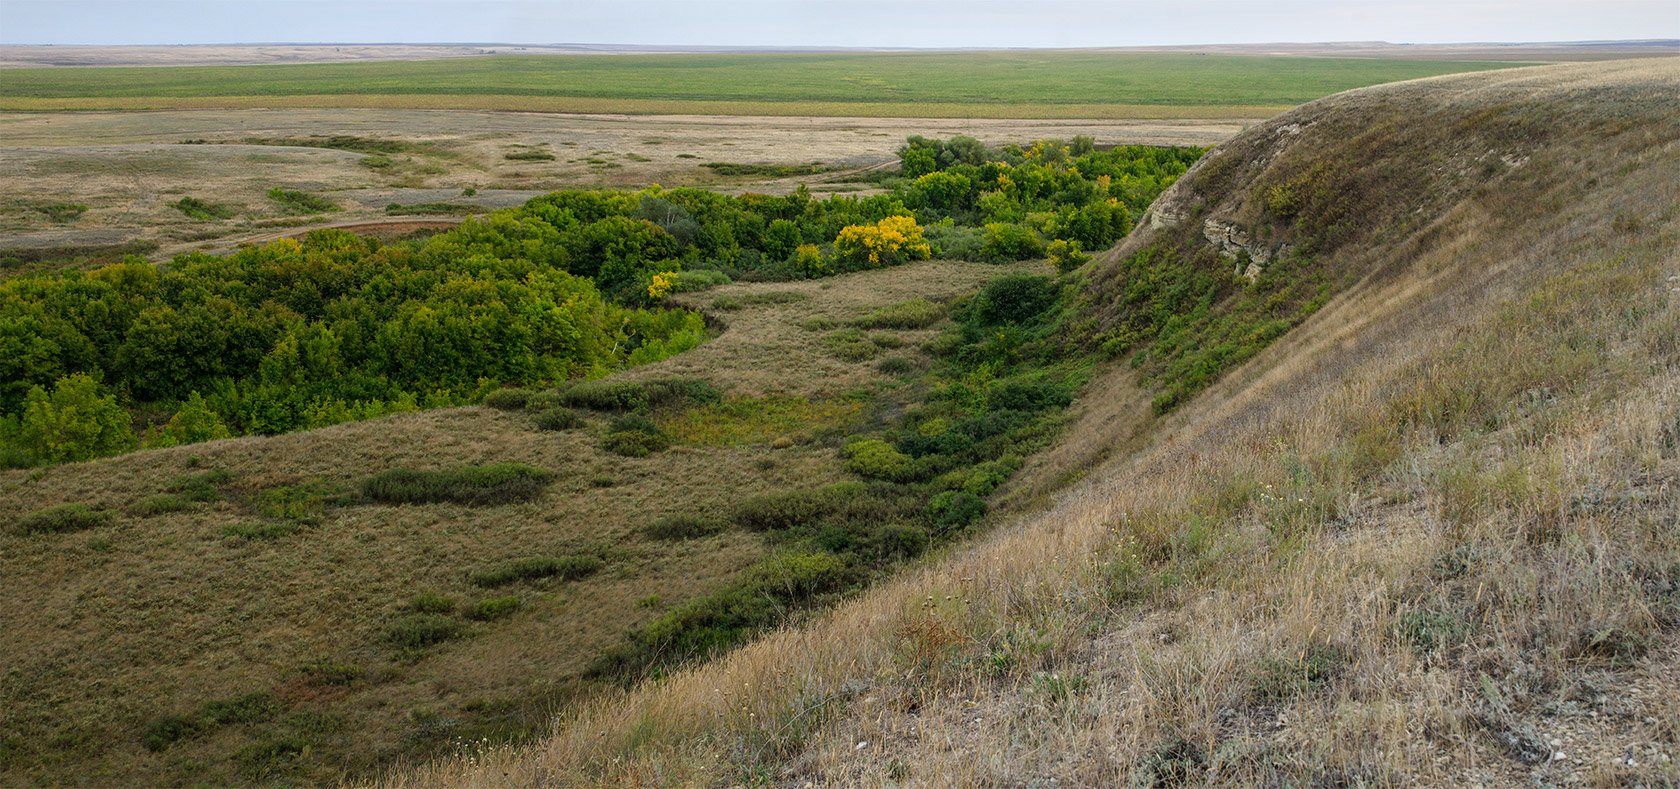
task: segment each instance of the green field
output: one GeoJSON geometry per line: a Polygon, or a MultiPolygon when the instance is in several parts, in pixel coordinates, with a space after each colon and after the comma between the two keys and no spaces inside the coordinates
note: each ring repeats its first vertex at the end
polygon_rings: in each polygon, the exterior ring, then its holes
{"type": "Polygon", "coordinates": [[[1161,53],[1035,52],[964,53],[708,54],[599,56],[499,56],[469,59],[339,64],[45,69],[10,69],[0,84],[0,110],[188,108],[258,106],[388,107],[859,116],[882,115],[1028,117],[1221,117],[1266,114],[1344,90],[1379,83],[1515,65],[1510,63],[1240,56],[1161,53]]]}

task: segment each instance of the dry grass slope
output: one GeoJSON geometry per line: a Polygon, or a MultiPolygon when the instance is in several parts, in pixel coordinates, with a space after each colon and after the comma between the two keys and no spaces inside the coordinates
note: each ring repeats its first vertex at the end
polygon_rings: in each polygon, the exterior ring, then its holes
{"type": "Polygon", "coordinates": [[[835,447],[812,442],[812,432],[843,432],[860,420],[862,401],[847,395],[898,384],[870,363],[836,361],[803,325],[813,319],[840,321],[910,297],[947,299],[972,291],[1010,267],[935,261],[816,282],[729,285],[688,299],[735,298],[745,303],[721,335],[695,351],[626,374],[637,379],[690,375],[715,380],[733,398],[771,398],[765,414],[719,411],[707,420],[668,424],[679,445],[645,458],[620,457],[601,448],[608,416],[590,415],[583,429],[540,430],[529,413],[480,407],[434,410],[286,435],[222,440],[39,470],[0,472],[0,586],[7,637],[0,647],[0,784],[130,785],[324,783],[466,739],[527,731],[589,688],[577,676],[630,629],[719,587],[767,553],[765,540],[738,528],[700,529],[687,540],[646,533],[650,524],[674,515],[726,518],[743,497],[842,480],[835,447]],[[440,471],[514,463],[457,478],[389,470],[440,471]],[[804,299],[767,299],[758,294],[791,290],[804,299]]]}
{"type": "Polygon", "coordinates": [[[1064,456],[1092,467],[1086,479],[1013,527],[886,584],[815,622],[775,634],[715,662],[569,712],[544,744],[484,750],[388,776],[381,786],[652,785],[1178,786],[1183,785],[1674,785],[1680,774],[1680,190],[1680,60],[1547,67],[1425,80],[1351,92],[1298,108],[1224,145],[1159,201],[1151,223],[1091,267],[1093,294],[1103,294],[1122,255],[1185,225],[1308,234],[1262,211],[1274,186],[1315,171],[1332,180],[1343,241],[1321,247],[1318,264],[1357,280],[1299,328],[1150,430],[1136,427],[1136,389],[1089,392],[1064,456]],[[1104,445],[1130,441],[1144,448],[1104,458],[1104,445]]]}

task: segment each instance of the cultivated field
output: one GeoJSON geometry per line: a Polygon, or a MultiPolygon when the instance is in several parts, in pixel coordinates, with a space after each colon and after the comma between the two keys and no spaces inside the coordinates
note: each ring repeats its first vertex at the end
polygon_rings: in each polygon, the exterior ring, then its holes
{"type": "Polygon", "coordinates": [[[1270,57],[1174,52],[998,51],[991,52],[837,53],[756,54],[736,53],[596,56],[502,56],[421,61],[283,65],[12,69],[0,85],[0,110],[68,110],[239,107],[338,107],[791,116],[1061,118],[1234,118],[1264,116],[1341,90],[1384,82],[1513,65],[1493,62],[1270,57]]]}
{"type": "Polygon", "coordinates": [[[304,109],[0,114],[0,254],[55,258],[52,247],[109,247],[138,242],[158,258],[193,249],[216,249],[323,225],[383,220],[410,212],[387,206],[449,203],[467,210],[490,210],[519,204],[536,195],[563,188],[681,186],[785,195],[804,183],[816,195],[873,193],[874,185],[848,176],[861,170],[891,163],[907,136],[974,136],[991,145],[1090,135],[1101,145],[1214,145],[1242,130],[1243,120],[1021,121],[986,119],[806,118],[574,115],[496,112],[304,109]],[[287,215],[265,196],[274,187],[318,194],[338,204],[339,211],[304,217],[287,215]],[[724,176],[701,165],[712,162],[834,168],[830,172],[800,177],[724,176]],[[292,145],[247,145],[246,140],[328,145],[334,135],[397,147],[401,153],[376,154],[292,145]],[[190,218],[171,205],[188,196],[231,208],[227,218],[190,218]],[[44,210],[59,204],[86,205],[86,212],[66,219],[44,210]],[[532,152],[555,158],[507,159],[532,152]]]}

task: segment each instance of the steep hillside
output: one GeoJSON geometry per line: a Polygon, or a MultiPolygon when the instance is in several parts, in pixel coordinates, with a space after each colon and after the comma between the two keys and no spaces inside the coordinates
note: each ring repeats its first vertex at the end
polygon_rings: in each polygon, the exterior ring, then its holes
{"type": "Polygon", "coordinates": [[[1213,152],[1156,203],[1148,223],[1089,267],[1081,339],[1122,362],[1087,388],[1067,442],[1027,467],[1014,484],[1019,500],[1050,503],[1008,529],[885,584],[814,622],[770,636],[719,660],[568,713],[545,744],[489,749],[388,777],[387,786],[568,785],[1381,785],[1674,784],[1680,773],[1680,281],[1680,60],[1528,68],[1380,86],[1311,103],[1255,128],[1213,152]]]}

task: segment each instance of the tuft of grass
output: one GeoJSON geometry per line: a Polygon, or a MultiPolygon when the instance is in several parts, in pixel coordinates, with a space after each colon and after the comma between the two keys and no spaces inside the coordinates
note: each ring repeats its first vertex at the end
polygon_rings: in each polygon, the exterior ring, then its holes
{"type": "Polygon", "coordinates": [[[741,526],[754,531],[766,531],[791,528],[813,522],[839,508],[846,499],[858,497],[865,489],[859,482],[842,482],[819,488],[787,491],[756,496],[741,501],[736,508],[732,519],[741,526]]]}
{"type": "Polygon", "coordinates": [[[586,422],[582,416],[571,409],[557,406],[543,410],[533,417],[534,425],[540,429],[550,431],[562,431],[576,429],[584,426],[586,422]]]}
{"type": "Polygon", "coordinates": [[[643,527],[642,533],[650,538],[662,540],[689,540],[712,535],[721,531],[729,525],[722,520],[689,514],[678,514],[663,517],[643,527]]]}
{"type": "Polygon", "coordinates": [[[432,613],[422,613],[403,617],[390,624],[385,631],[384,640],[391,645],[405,649],[420,649],[465,635],[466,628],[461,622],[449,616],[432,613]]]}
{"type": "Polygon", "coordinates": [[[858,330],[849,328],[833,332],[823,338],[823,345],[832,355],[849,362],[864,362],[874,358],[880,352],[880,347],[858,330]]]}
{"type": "Polygon", "coordinates": [[[557,158],[555,154],[546,151],[534,150],[528,150],[524,151],[517,151],[504,154],[504,159],[514,161],[552,161],[557,158]]]}
{"type": "Polygon", "coordinates": [[[19,535],[62,533],[86,530],[106,525],[110,520],[112,515],[109,511],[92,509],[87,504],[73,503],[38,511],[21,519],[14,528],[19,535]]]}
{"type": "Polygon", "coordinates": [[[475,621],[492,621],[510,616],[521,607],[521,600],[517,597],[510,596],[480,601],[465,613],[466,617],[475,621]]]}
{"type": "Polygon", "coordinates": [[[525,408],[533,393],[530,389],[518,388],[501,388],[488,393],[481,401],[481,405],[500,410],[519,410],[525,408]]]}
{"type": "Polygon", "coordinates": [[[238,209],[232,206],[206,201],[189,196],[169,204],[190,218],[209,221],[231,219],[237,214],[238,209]]]}
{"type": "Polygon", "coordinates": [[[605,565],[599,557],[585,555],[566,555],[562,556],[535,556],[525,557],[499,567],[478,571],[469,575],[469,582],[482,587],[493,587],[502,586],[520,581],[553,578],[563,581],[577,580],[595,574],[605,565]]]}
{"type": "Polygon", "coordinates": [[[64,223],[75,220],[88,210],[88,205],[76,203],[61,203],[37,207],[35,210],[45,215],[53,222],[64,223]]]}
{"type": "Polygon", "coordinates": [[[893,329],[906,330],[926,328],[942,319],[946,313],[942,307],[924,298],[915,298],[882,307],[852,321],[852,325],[861,329],[893,329]]]}
{"type": "Polygon", "coordinates": [[[448,613],[456,607],[454,600],[446,596],[432,592],[425,592],[417,595],[409,604],[409,609],[417,613],[430,614],[441,614],[448,613]]]}
{"type": "Polygon", "coordinates": [[[301,191],[287,190],[276,187],[267,192],[267,197],[285,213],[297,215],[303,215],[337,211],[340,210],[339,206],[327,199],[301,191]]]}
{"type": "Polygon", "coordinates": [[[385,504],[411,504],[452,503],[476,506],[492,506],[531,500],[543,492],[554,476],[548,471],[520,463],[503,463],[491,465],[471,467],[450,471],[423,471],[395,469],[380,473],[363,481],[361,488],[363,495],[374,501],[385,504]]]}

